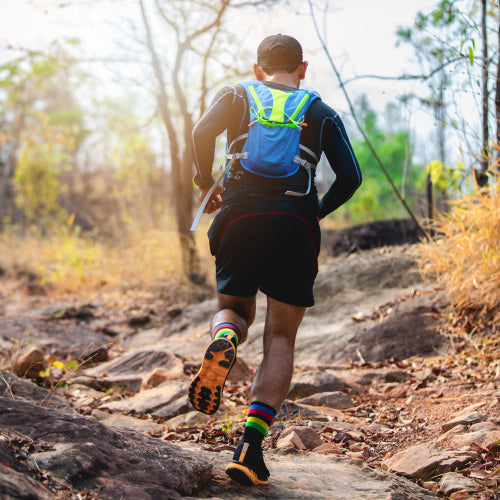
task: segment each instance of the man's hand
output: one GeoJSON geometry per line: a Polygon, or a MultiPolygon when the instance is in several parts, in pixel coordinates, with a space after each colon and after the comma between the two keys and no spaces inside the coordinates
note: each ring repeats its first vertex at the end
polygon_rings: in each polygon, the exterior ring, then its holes
{"type": "MultiPolygon", "coordinates": [[[[204,213],[210,214],[217,210],[221,207],[222,203],[222,196],[224,192],[224,188],[217,186],[213,193],[204,210],[204,213]]],[[[209,189],[200,189],[199,198],[199,204],[201,204],[208,193],[209,189]]]]}

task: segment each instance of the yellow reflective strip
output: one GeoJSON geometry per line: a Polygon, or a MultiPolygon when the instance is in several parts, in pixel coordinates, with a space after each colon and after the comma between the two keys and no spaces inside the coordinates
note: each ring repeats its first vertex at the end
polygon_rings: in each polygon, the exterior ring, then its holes
{"type": "Polygon", "coordinates": [[[305,105],[309,99],[310,95],[306,93],[303,97],[293,114],[292,114],[290,118],[291,120],[295,120],[302,109],[305,105]]]}
{"type": "Polygon", "coordinates": [[[265,117],[265,112],[261,102],[257,94],[253,85],[249,85],[248,88],[251,94],[254,99],[259,111],[260,117],[265,117]]]}
{"type": "Polygon", "coordinates": [[[284,123],[285,121],[285,106],[286,102],[290,95],[289,93],[274,89],[269,88],[273,97],[273,102],[272,111],[269,120],[273,122],[284,123]]]}

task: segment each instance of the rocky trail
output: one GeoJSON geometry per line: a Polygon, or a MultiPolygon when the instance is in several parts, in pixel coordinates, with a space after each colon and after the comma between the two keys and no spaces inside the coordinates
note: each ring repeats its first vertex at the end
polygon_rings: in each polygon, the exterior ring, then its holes
{"type": "Polygon", "coordinates": [[[316,285],[316,306],[308,311],[297,338],[296,369],[291,388],[265,441],[265,457],[272,476],[267,487],[243,488],[230,481],[223,471],[242,432],[252,376],[260,358],[266,298],[259,296],[257,317],[225,388],[223,406],[212,418],[190,410],[185,389],[200,364],[208,338],[208,322],[216,307],[212,292],[206,290],[188,298],[136,297],[125,304],[106,298],[90,302],[55,300],[33,286],[0,289],[0,341],[2,368],[0,379],[0,498],[62,498],[157,499],[182,498],[255,499],[362,499],[499,498],[500,452],[500,353],[497,346],[472,346],[440,335],[438,326],[445,312],[442,295],[421,280],[410,246],[366,251],[322,263],[316,285]]]}

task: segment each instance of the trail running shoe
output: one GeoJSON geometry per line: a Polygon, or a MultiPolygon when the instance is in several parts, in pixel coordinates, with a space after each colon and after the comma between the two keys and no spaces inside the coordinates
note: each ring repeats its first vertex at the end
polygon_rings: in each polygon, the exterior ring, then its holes
{"type": "Polygon", "coordinates": [[[189,399],[193,407],[200,412],[210,415],[216,412],[219,407],[225,382],[236,359],[236,348],[232,342],[225,338],[219,338],[212,341],[207,348],[201,367],[189,387],[189,399]]]}
{"type": "Polygon", "coordinates": [[[233,456],[233,460],[227,466],[225,471],[232,479],[245,486],[258,485],[267,485],[270,474],[264,462],[262,450],[259,448],[252,447],[249,443],[241,441],[238,445],[233,456]]]}

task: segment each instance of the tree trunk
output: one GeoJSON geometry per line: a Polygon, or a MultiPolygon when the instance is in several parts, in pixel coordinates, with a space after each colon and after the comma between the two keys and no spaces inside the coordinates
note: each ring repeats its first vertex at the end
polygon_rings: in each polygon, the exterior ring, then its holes
{"type": "MultiPolygon", "coordinates": [[[[498,26],[498,52],[497,71],[495,84],[496,88],[495,98],[496,130],[497,159],[496,162],[497,172],[497,176],[500,171],[500,20],[498,26]]],[[[499,0],[498,5],[498,14],[500,17],[500,0],[499,0]]]]}
{"type": "Polygon", "coordinates": [[[489,147],[488,110],[488,100],[489,96],[488,91],[488,57],[487,34],[486,28],[487,0],[481,0],[482,7],[481,12],[481,24],[482,46],[482,151],[479,171],[476,172],[476,178],[479,187],[485,187],[488,183],[487,173],[489,162],[489,155],[488,151],[489,147]]]}
{"type": "MultiPolygon", "coordinates": [[[[439,101],[436,115],[439,125],[439,134],[438,138],[439,142],[439,159],[444,169],[446,165],[446,142],[445,127],[446,123],[445,116],[445,95],[444,91],[446,87],[446,74],[444,70],[441,73],[440,78],[439,101]]],[[[436,195],[434,203],[437,211],[444,211],[447,199],[447,194],[445,188],[436,195]]]]}
{"type": "Polygon", "coordinates": [[[3,226],[8,218],[12,218],[14,213],[14,194],[12,185],[13,169],[9,158],[6,163],[0,162],[0,230],[3,226]]]}
{"type": "Polygon", "coordinates": [[[426,215],[428,220],[430,221],[433,219],[434,215],[433,189],[431,177],[431,173],[429,172],[426,179],[425,191],[426,193],[426,215]]]}
{"type": "Polygon", "coordinates": [[[9,153],[4,164],[0,159],[0,230],[7,221],[16,221],[19,215],[16,210],[15,201],[15,195],[13,183],[17,161],[17,156],[20,143],[21,133],[24,126],[25,116],[24,108],[22,106],[14,120],[13,131],[12,137],[9,146],[9,153]]]}
{"type": "Polygon", "coordinates": [[[202,282],[201,266],[195,243],[194,236],[190,229],[192,214],[192,186],[191,182],[192,176],[193,158],[190,131],[188,139],[187,129],[191,130],[192,126],[190,117],[183,114],[184,128],[183,140],[184,144],[184,154],[181,155],[179,140],[177,133],[171,118],[172,114],[169,108],[169,103],[163,71],[154,46],[151,30],[144,5],[143,0],[139,0],[143,22],[146,31],[147,45],[151,56],[153,68],[158,82],[158,92],[157,97],[160,113],[166,128],[169,141],[173,187],[174,206],[176,215],[176,220],[182,256],[182,261],[184,272],[192,282],[202,282]]]}

